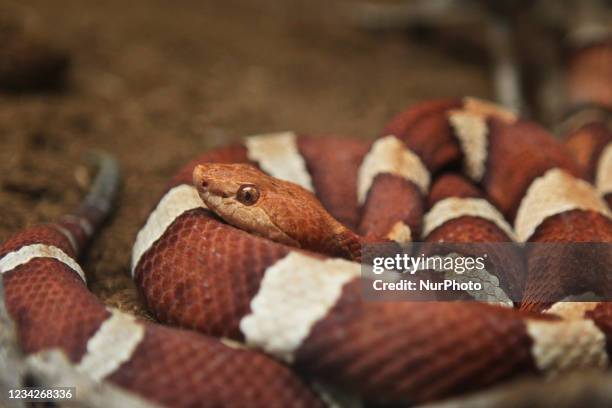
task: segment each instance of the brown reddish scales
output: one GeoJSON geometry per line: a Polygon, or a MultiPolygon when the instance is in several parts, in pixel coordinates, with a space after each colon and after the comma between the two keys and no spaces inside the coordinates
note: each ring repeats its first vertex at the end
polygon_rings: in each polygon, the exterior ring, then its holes
{"type": "MultiPolygon", "coordinates": [[[[486,263],[488,272],[496,276],[500,281],[500,287],[513,299],[519,299],[523,290],[525,275],[524,267],[518,252],[511,244],[513,238],[498,225],[490,219],[470,213],[470,215],[461,214],[460,208],[458,214],[431,231],[424,239],[425,244],[421,248],[427,255],[454,252],[459,252],[466,255],[479,256],[485,252],[488,256],[486,263]],[[509,243],[506,245],[499,245],[499,243],[509,243]],[[444,243],[450,244],[445,247],[444,243]]],[[[484,194],[472,183],[465,177],[455,174],[445,174],[436,180],[431,190],[429,199],[432,207],[446,199],[458,198],[463,199],[475,199],[484,200],[484,194]]],[[[503,222],[499,213],[499,222],[503,222]]],[[[458,206],[462,205],[459,200],[458,206]]]]}
{"type": "MultiPolygon", "coordinates": [[[[564,340],[553,331],[551,338],[531,330],[547,317],[477,304],[427,303],[388,303],[368,302],[361,298],[359,280],[352,280],[342,288],[339,297],[330,310],[321,314],[306,338],[295,343],[294,361],[302,372],[331,381],[370,398],[398,402],[421,402],[459,393],[471,387],[476,388],[496,383],[515,376],[550,369],[537,360],[537,348],[556,346],[564,340]]],[[[318,254],[301,251],[240,230],[224,223],[204,209],[193,209],[181,215],[146,253],[136,267],[135,274],[149,304],[160,319],[218,335],[226,335],[269,351],[264,345],[282,343],[285,336],[292,337],[293,330],[281,331],[259,343],[254,338],[253,316],[276,305],[280,314],[262,323],[261,330],[267,330],[286,316],[294,322],[300,322],[304,309],[300,308],[299,316],[289,311],[292,297],[302,298],[302,294],[289,290],[299,277],[318,272],[334,276],[336,271],[322,267],[327,263],[338,265],[318,254]],[[282,301],[264,302],[264,291],[283,295],[282,301]],[[290,284],[278,285],[277,278],[287,272],[290,284]],[[174,303],[173,293],[178,293],[181,300],[174,303]]],[[[510,240],[509,236],[496,222],[473,216],[451,220],[434,232],[462,242],[474,240],[510,240]]],[[[384,197],[402,190],[385,181],[398,181],[396,186],[411,184],[401,176],[380,172],[367,194],[384,197]]],[[[334,168],[317,161],[315,144],[306,147],[298,141],[301,151],[309,150],[308,169],[318,168],[312,175],[315,187],[319,176],[333,181],[334,168]]],[[[401,213],[402,208],[396,208],[381,200],[369,210],[385,218],[390,215],[379,211],[384,207],[401,213]]],[[[579,332],[583,340],[593,339],[592,333],[579,332]]],[[[574,355],[568,352],[554,357],[557,361],[574,355]]],[[[560,346],[562,351],[572,347],[575,342],[560,346]]],[[[306,299],[314,295],[309,291],[302,291],[306,299]]],[[[599,357],[602,351],[595,348],[593,355],[599,357]]],[[[587,358],[589,365],[601,361],[587,358]]],[[[567,367],[567,361],[559,361],[560,367],[567,367]]],[[[592,348],[584,353],[591,356],[592,348]]],[[[336,182],[355,182],[349,179],[336,182]]],[[[345,205],[354,207],[354,201],[345,205]]]]}
{"type": "MultiPolygon", "coordinates": [[[[382,303],[365,301],[361,296],[359,278],[343,283],[329,309],[321,310],[310,329],[294,330],[311,306],[320,307],[322,303],[305,301],[327,290],[321,279],[338,276],[336,267],[348,268],[358,278],[359,266],[290,247],[249,233],[223,222],[205,209],[194,208],[178,216],[136,264],[135,277],[154,313],[160,320],[243,341],[282,358],[293,357],[300,371],[330,381],[375,400],[402,402],[421,402],[459,393],[470,387],[481,387],[526,373],[550,371],[550,365],[542,366],[536,351],[540,348],[558,347],[572,352],[555,355],[552,370],[581,362],[572,360],[574,341],[564,345],[555,330],[572,330],[563,323],[549,335],[532,330],[544,320],[550,322],[559,320],[473,303],[382,303]],[[297,333],[307,335],[276,355],[274,347],[297,333]],[[291,306],[294,299],[305,302],[296,314],[291,306]],[[314,284],[317,290],[304,290],[303,283],[314,284]],[[274,313],[274,318],[255,317],[261,313],[274,313]],[[273,295],[281,296],[274,302],[265,297],[273,295]],[[288,325],[275,326],[286,318],[288,325]],[[306,281],[312,273],[317,277],[311,281],[306,281]],[[278,281],[284,275],[288,281],[278,281]]],[[[439,228],[449,238],[463,240],[509,239],[498,223],[479,217],[455,218],[439,228]],[[453,228],[457,234],[446,233],[453,228]]],[[[309,149],[308,168],[319,168],[312,175],[315,187],[319,176],[332,180],[333,167],[327,169],[323,163],[309,163],[317,160],[316,149],[312,144],[309,149]]],[[[388,185],[374,181],[368,193],[383,196],[391,193],[388,185]],[[377,192],[377,183],[383,187],[377,192]]],[[[585,351],[587,364],[597,364],[602,352],[596,348],[585,351]]],[[[410,185],[404,178],[381,171],[376,180],[399,180],[410,185]]],[[[594,335],[580,331],[581,338],[590,343],[594,335]]],[[[351,183],[355,180],[336,180],[351,183]]]]}
{"type": "Polygon", "coordinates": [[[212,336],[239,338],[239,321],[249,310],[250,299],[258,292],[260,282],[267,267],[286,256],[290,248],[253,235],[222,222],[205,209],[195,209],[182,214],[166,231],[163,238],[154,243],[141,259],[135,277],[136,283],[142,290],[147,307],[160,321],[193,329],[212,336]]]}
{"type": "Polygon", "coordinates": [[[484,198],[484,193],[476,186],[465,177],[463,175],[454,173],[445,173],[447,174],[440,175],[434,182],[430,190],[427,202],[429,208],[433,207],[438,202],[446,198],[452,197],[469,198],[484,198]]]}
{"type": "Polygon", "coordinates": [[[5,274],[3,281],[6,293],[6,304],[9,312],[15,320],[23,349],[28,354],[51,348],[58,348],[64,351],[72,361],[79,361],[86,351],[87,340],[97,331],[100,325],[109,315],[103,304],[89,292],[77,274],[64,264],[54,259],[40,258],[20,266],[5,274]]]}
{"type": "Polygon", "coordinates": [[[602,123],[594,122],[583,126],[567,135],[564,142],[567,149],[574,158],[576,162],[583,170],[586,179],[591,182],[595,180],[600,156],[606,146],[612,142],[612,131],[602,123]]]}
{"type": "Polygon", "coordinates": [[[595,295],[608,299],[612,294],[610,279],[612,260],[609,245],[612,240],[612,215],[598,192],[590,184],[559,169],[553,169],[533,182],[522,201],[515,224],[516,231],[521,240],[527,242],[527,280],[524,301],[521,307],[526,310],[540,311],[569,296],[576,296],[593,299],[595,295]]]}
{"type": "MultiPolygon", "coordinates": [[[[524,374],[539,373],[553,374],[571,367],[601,367],[609,361],[603,343],[611,338],[610,313],[603,305],[588,309],[594,323],[580,318],[568,321],[475,303],[417,302],[368,302],[361,297],[359,265],[284,245],[230,226],[202,207],[195,188],[189,184],[196,163],[191,163],[177,178],[172,190],[181,192],[159,205],[143,230],[152,238],[134,264],[134,276],[152,312],[162,321],[240,340],[280,358],[291,357],[301,372],[323,379],[374,400],[397,403],[426,402],[495,384],[524,374]],[[311,308],[317,312],[307,326],[302,325],[311,308]],[[193,207],[180,207],[184,198],[193,207]],[[305,336],[295,339],[296,332],[305,336]]],[[[189,406],[197,404],[251,406],[319,406],[320,402],[288,368],[255,351],[231,349],[217,340],[141,322],[145,330],[142,342],[109,380],[163,404],[189,406]]],[[[206,184],[220,196],[236,197],[251,209],[265,196],[257,183],[270,178],[249,165],[248,153],[242,146],[209,153],[202,160],[240,162],[243,172],[220,185],[206,184]],[[249,173],[258,176],[239,195],[236,187],[249,173]]],[[[291,221],[263,225],[294,240],[308,239],[301,230],[312,216],[325,221],[324,209],[311,193],[275,182],[286,195],[270,202],[277,212],[263,214],[270,220],[282,215],[285,200],[290,211],[303,211],[303,217],[292,215],[287,218],[301,222],[296,235],[291,221]]],[[[494,220],[472,215],[457,216],[432,229],[431,238],[462,242],[503,240],[506,231],[494,220]]],[[[402,209],[386,207],[380,197],[403,193],[402,186],[413,186],[422,201],[423,193],[404,178],[380,172],[369,190],[369,212],[388,208],[403,217],[402,209]]],[[[15,290],[17,309],[26,308],[24,316],[41,319],[54,308],[37,297],[43,293],[34,279],[42,274],[23,274],[29,280],[15,290]],[[23,305],[29,295],[38,301],[23,305]]],[[[332,188],[334,168],[317,162],[316,146],[300,139],[293,146],[311,155],[304,161],[312,175],[317,194],[332,188]]],[[[348,178],[337,183],[354,183],[354,161],[359,154],[356,149],[342,161],[348,166],[339,172],[348,178]]],[[[568,223],[582,236],[591,233],[590,220],[602,224],[596,217],[568,223]]],[[[64,285],[62,294],[77,303],[82,301],[76,290],[90,296],[79,282],[79,286],[64,285]]],[[[336,231],[337,222],[325,223],[317,232],[336,231]]],[[[456,193],[470,195],[470,186],[455,185],[456,193]]],[[[337,197],[329,201],[342,214],[342,201],[337,197]]],[[[355,201],[346,204],[346,214],[354,216],[355,201]]],[[[346,247],[338,237],[331,240],[334,249],[346,247]]],[[[551,217],[555,232],[565,224],[551,217]]],[[[48,339],[32,331],[25,336],[40,336],[31,342],[48,339]]],[[[535,233],[546,232],[547,219],[535,233]]],[[[353,200],[353,185],[345,189],[353,200]]],[[[208,168],[232,168],[218,164],[208,168]]],[[[224,209],[213,202],[211,209],[224,209]]],[[[82,339],[75,340],[83,351],[82,339]]],[[[59,244],[68,249],[66,240],[59,244]]],[[[320,148],[332,145],[321,143],[320,148]]]]}
{"type": "Polygon", "coordinates": [[[525,299],[521,306],[523,310],[540,311],[550,306],[553,302],[569,295],[580,295],[586,292],[591,292],[608,299],[612,296],[612,279],[610,275],[612,268],[612,252],[607,249],[612,241],[612,219],[594,211],[573,210],[557,214],[546,219],[541,223],[528,241],[537,244],[529,254],[528,261],[528,276],[525,292],[525,299]]]}
{"type": "MultiPolygon", "coordinates": [[[[585,313],[585,317],[590,319],[605,333],[612,333],[612,302],[600,302],[594,309],[585,313]]],[[[608,337],[606,340],[606,348],[610,356],[612,353],[612,337],[608,337]]]]}
{"type": "Polygon", "coordinates": [[[15,251],[22,247],[36,243],[56,246],[70,256],[75,257],[76,253],[69,240],[65,235],[61,233],[56,224],[44,224],[32,226],[28,229],[27,233],[19,233],[12,236],[4,242],[0,248],[0,258],[13,251],[15,251]]]}
{"type": "Polygon", "coordinates": [[[356,229],[359,222],[360,210],[357,201],[357,184],[351,180],[357,180],[358,171],[363,159],[370,146],[369,142],[355,139],[343,138],[327,136],[301,136],[298,140],[298,148],[305,161],[306,166],[312,178],[314,189],[317,197],[332,216],[352,230],[356,229]],[[330,163],[333,163],[333,171],[330,171],[330,163]]]}
{"type": "Polygon", "coordinates": [[[296,363],[300,369],[314,376],[350,386],[362,393],[382,402],[401,402],[413,404],[459,394],[489,386],[511,378],[518,372],[532,374],[538,372],[529,353],[532,342],[526,332],[523,316],[513,311],[472,302],[458,304],[454,302],[375,302],[362,300],[360,281],[345,285],[339,301],[325,319],[317,322],[297,355],[296,363]]]}
{"type": "Polygon", "coordinates": [[[382,238],[388,236],[397,222],[403,222],[410,228],[412,241],[418,239],[422,226],[422,217],[424,210],[424,201],[422,193],[414,183],[392,174],[384,173],[376,176],[369,191],[362,210],[362,215],[358,231],[369,239],[382,238]]]}
{"type": "Polygon", "coordinates": [[[247,349],[231,348],[216,339],[201,335],[188,331],[169,328],[154,324],[147,324],[146,334],[140,346],[129,361],[118,371],[108,378],[113,383],[133,391],[165,406],[174,407],[257,407],[261,408],[293,406],[303,408],[323,408],[325,404],[287,366],[277,363],[265,355],[247,349]]]}
{"type": "MultiPolygon", "coordinates": [[[[496,383],[521,373],[536,372],[529,353],[531,341],[526,332],[522,315],[481,304],[427,303],[380,303],[363,300],[358,280],[345,287],[337,305],[317,323],[295,356],[298,369],[316,378],[327,379],[374,399],[424,401],[460,393],[467,384],[474,388],[496,383]],[[479,362],[463,370],[465,361],[475,359],[479,362]],[[497,350],[493,353],[483,353],[482,350],[497,350]]],[[[149,250],[141,262],[137,281],[158,319],[215,335],[241,339],[240,321],[251,312],[250,307],[268,268],[287,256],[291,249],[224,224],[204,210],[192,210],[178,219],[164,237],[149,250]],[[184,294],[179,302],[168,305],[163,299],[179,290],[184,294]]]]}
{"type": "MultiPolygon", "coordinates": [[[[457,309],[455,304],[404,303],[386,304],[365,301],[361,298],[359,281],[345,288],[338,304],[331,313],[318,322],[295,358],[299,369],[319,378],[329,379],[376,399],[424,401],[459,392],[468,383],[475,387],[498,382],[519,372],[535,372],[529,355],[530,339],[526,334],[521,315],[475,304],[457,309]],[[454,334],[453,342],[472,345],[468,348],[453,347],[449,344],[429,341],[442,338],[450,329],[454,334]],[[434,382],[424,389],[421,381],[439,371],[449,374],[440,383],[434,382]],[[466,358],[474,358],[480,355],[478,364],[466,372],[459,370],[466,358]],[[432,365],[442,351],[454,353],[439,360],[440,366],[432,365]],[[499,351],[493,354],[481,354],[481,350],[491,348],[499,351]],[[504,333],[502,342],[498,337],[498,333],[504,333]],[[491,372],[490,365],[499,367],[491,372]]],[[[250,313],[249,306],[266,271],[266,265],[274,265],[288,253],[289,248],[249,234],[220,222],[203,210],[193,210],[177,220],[165,237],[148,252],[139,269],[146,280],[138,280],[151,302],[163,310],[169,306],[162,300],[180,286],[192,288],[189,298],[184,298],[185,304],[170,308],[172,316],[161,314],[160,318],[216,335],[242,338],[239,328],[242,317],[250,313]],[[198,324],[189,324],[195,318],[198,324]],[[189,304],[196,307],[185,308],[189,304]]]]}
{"type": "Polygon", "coordinates": [[[570,133],[565,140],[565,144],[567,148],[572,154],[583,171],[587,180],[594,184],[600,191],[607,203],[609,208],[612,209],[612,191],[610,191],[610,178],[612,178],[612,171],[610,168],[612,144],[612,130],[602,122],[591,122],[570,133]]]}
{"type": "Polygon", "coordinates": [[[448,120],[448,112],[462,107],[463,103],[462,99],[443,99],[424,102],[414,105],[391,120],[382,132],[382,136],[393,135],[400,139],[406,146],[417,154],[431,172],[435,173],[443,168],[454,164],[458,164],[461,158],[461,151],[448,120]]]}
{"type": "Polygon", "coordinates": [[[521,121],[511,124],[490,117],[487,121],[488,129],[488,146],[487,166],[482,182],[483,188],[492,201],[509,220],[513,220],[522,199],[532,181],[552,168],[561,168],[576,176],[582,175],[580,170],[565,147],[555,140],[553,136],[540,126],[531,122],[521,121]]]}
{"type": "MultiPolygon", "coordinates": [[[[100,374],[99,369],[113,368],[95,379],[105,379],[156,403],[171,407],[254,406],[263,408],[272,406],[323,407],[322,401],[287,367],[258,352],[231,347],[218,340],[182,330],[167,328],[148,322],[135,320],[131,325],[110,325],[116,329],[109,334],[102,329],[118,314],[129,321],[133,319],[117,311],[112,313],[89,291],[75,268],[80,269],[73,259],[79,256],[85,243],[78,238],[87,239],[90,235],[77,229],[86,222],[95,232],[109,209],[108,204],[115,194],[118,179],[112,162],[106,160],[90,194],[76,212],[62,219],[71,221],[35,226],[18,233],[0,246],[0,266],[5,294],[4,300],[9,313],[15,321],[20,344],[26,353],[35,353],[50,349],[60,349],[78,369],[88,375],[100,374]],[[62,252],[65,257],[54,258],[50,256],[50,247],[62,252]],[[111,349],[104,347],[111,341],[111,349]],[[117,355],[121,359],[114,365],[117,355]]],[[[178,289],[171,293],[174,301],[189,298],[178,289]]],[[[261,256],[261,261],[268,262],[268,258],[261,256]]],[[[178,286],[190,283],[178,281],[178,286]]]]}

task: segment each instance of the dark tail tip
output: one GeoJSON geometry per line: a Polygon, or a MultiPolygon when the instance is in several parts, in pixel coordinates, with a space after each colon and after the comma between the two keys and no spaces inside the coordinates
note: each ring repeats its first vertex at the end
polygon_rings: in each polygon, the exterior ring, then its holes
{"type": "Polygon", "coordinates": [[[70,235],[69,237],[74,246],[77,253],[86,245],[88,241],[97,231],[111,211],[120,187],[120,169],[117,161],[111,154],[101,151],[90,151],[87,156],[87,161],[96,166],[97,172],[90,189],[88,193],[77,209],[72,213],[61,217],[57,224],[70,235]]]}
{"type": "Polygon", "coordinates": [[[108,153],[101,151],[92,151],[88,153],[88,161],[97,166],[98,171],[90,189],[82,205],[92,207],[103,213],[103,217],[107,216],[111,209],[118,192],[120,183],[120,168],[116,159],[108,153]]]}

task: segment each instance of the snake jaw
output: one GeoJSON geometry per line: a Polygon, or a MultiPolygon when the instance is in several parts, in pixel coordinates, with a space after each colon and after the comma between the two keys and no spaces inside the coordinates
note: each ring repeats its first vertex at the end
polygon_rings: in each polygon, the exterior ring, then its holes
{"type": "Polygon", "coordinates": [[[300,247],[299,243],[287,235],[277,226],[272,221],[262,208],[245,206],[237,201],[234,196],[230,197],[217,196],[203,191],[200,195],[209,209],[229,224],[253,234],[281,243],[296,247],[300,247]]]}

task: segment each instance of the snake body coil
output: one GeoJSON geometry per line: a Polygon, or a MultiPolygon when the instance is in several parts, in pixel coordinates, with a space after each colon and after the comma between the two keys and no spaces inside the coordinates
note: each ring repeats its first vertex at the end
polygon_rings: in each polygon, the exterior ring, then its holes
{"type": "MultiPolygon", "coordinates": [[[[198,163],[247,163],[278,179],[290,181],[313,193],[332,216],[367,241],[477,243],[612,242],[612,215],[602,195],[608,194],[612,172],[608,159],[612,138],[604,129],[580,161],[572,158],[572,135],[565,145],[554,140],[544,129],[494,105],[469,98],[422,103],[399,115],[374,142],[297,135],[290,132],[247,138],[243,144],[212,150],[190,163],[175,176],[137,236],[132,255],[132,273],[150,311],[161,322],[199,331],[195,333],[137,321],[117,311],[109,311],[86,290],[76,258],[85,238],[94,231],[107,207],[93,213],[82,211],[60,223],[26,230],[6,242],[0,249],[8,309],[17,322],[22,344],[27,353],[60,346],[82,372],[116,383],[159,403],[176,406],[239,406],[318,406],[323,402],[300,378],[326,382],[370,400],[406,403],[425,402],[489,386],[520,375],[536,373],[552,376],[571,369],[608,366],[612,347],[612,305],[605,302],[563,302],[559,276],[571,282],[578,278],[555,263],[541,265],[547,254],[533,253],[524,272],[511,251],[496,253],[482,278],[496,283],[496,301],[508,303],[515,293],[524,293],[525,301],[517,309],[474,302],[368,302],[361,297],[360,264],[253,235],[225,222],[204,204],[192,179],[198,163]],[[439,173],[462,165],[465,176],[439,173]],[[245,343],[250,349],[234,349],[226,339],[245,343]]],[[[286,210],[286,224],[317,237],[321,229],[301,214],[286,210]]],[[[590,280],[607,295],[612,291],[606,275],[594,269],[590,280]]],[[[609,269],[611,253],[595,261],[609,269]]],[[[282,199],[271,205],[283,207],[282,199]]],[[[342,233],[333,239],[347,239],[342,233]]]]}

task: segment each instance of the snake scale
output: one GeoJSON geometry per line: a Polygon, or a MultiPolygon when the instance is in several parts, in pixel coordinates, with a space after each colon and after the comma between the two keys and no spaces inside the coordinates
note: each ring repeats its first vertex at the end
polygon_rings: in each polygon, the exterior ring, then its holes
{"type": "Polygon", "coordinates": [[[390,122],[374,142],[334,137],[321,138],[287,132],[249,137],[241,144],[211,150],[187,165],[172,179],[135,239],[131,272],[149,310],[164,327],[104,306],[88,289],[77,259],[110,210],[119,177],[113,160],[102,156],[99,176],[79,209],[55,222],[28,228],[14,235],[0,247],[0,264],[7,308],[17,325],[20,343],[27,354],[54,347],[64,351],[77,370],[97,380],[106,380],[159,404],[180,407],[209,406],[316,407],[334,403],[334,396],[324,391],[330,386],[369,402],[409,404],[422,403],[480,389],[523,375],[538,374],[551,377],[572,369],[609,367],[612,350],[612,305],[606,302],[563,302],[562,283],[586,278],[606,296],[612,291],[609,275],[612,254],[605,253],[593,261],[591,276],[578,276],[554,263],[525,272],[515,265],[487,269],[498,280],[498,293],[524,292],[524,302],[512,308],[476,302],[370,302],[361,297],[359,251],[363,242],[547,243],[612,241],[612,133],[601,124],[581,126],[561,143],[540,126],[488,102],[467,98],[428,101],[413,106],[390,122]],[[543,293],[559,302],[542,302],[543,293]]]}

